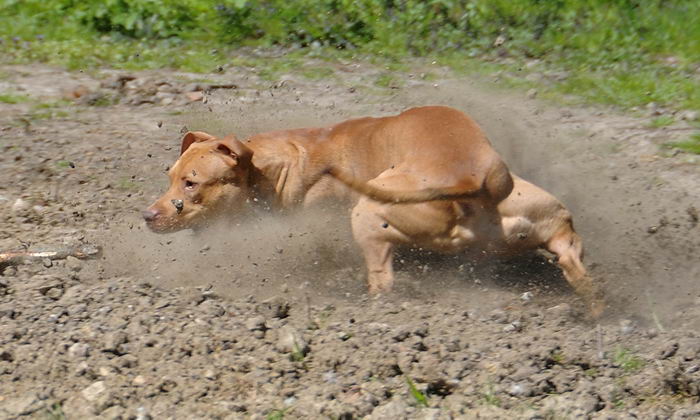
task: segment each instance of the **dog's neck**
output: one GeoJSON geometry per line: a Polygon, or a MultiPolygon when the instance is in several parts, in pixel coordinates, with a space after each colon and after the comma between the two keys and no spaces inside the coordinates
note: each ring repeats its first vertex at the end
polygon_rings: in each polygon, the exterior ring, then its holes
{"type": "Polygon", "coordinates": [[[270,203],[277,207],[285,208],[294,207],[302,204],[308,190],[320,180],[327,165],[323,156],[321,144],[327,131],[323,129],[300,129],[259,134],[248,139],[245,144],[253,150],[252,165],[249,175],[249,186],[254,199],[270,203]]]}

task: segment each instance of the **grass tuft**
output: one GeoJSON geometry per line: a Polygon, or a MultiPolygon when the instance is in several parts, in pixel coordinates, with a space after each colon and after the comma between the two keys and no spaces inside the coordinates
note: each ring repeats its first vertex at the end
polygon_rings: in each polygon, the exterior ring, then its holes
{"type": "Polygon", "coordinates": [[[613,362],[622,368],[625,373],[632,373],[637,371],[643,368],[645,364],[644,360],[639,357],[635,355],[628,349],[622,348],[618,348],[613,356],[613,362]]]}
{"type": "Polygon", "coordinates": [[[427,408],[429,405],[427,396],[421,391],[417,388],[415,384],[410,377],[406,376],[405,378],[409,391],[409,392],[416,402],[417,403],[427,408]]]}
{"type": "Polygon", "coordinates": [[[692,135],[689,139],[683,141],[673,142],[667,143],[666,146],[673,147],[687,152],[696,154],[700,154],[700,132],[692,135]]]}
{"type": "Polygon", "coordinates": [[[0,95],[0,102],[8,104],[16,104],[25,102],[29,101],[29,97],[25,95],[22,95],[10,93],[3,93],[1,94],[0,95]]]}

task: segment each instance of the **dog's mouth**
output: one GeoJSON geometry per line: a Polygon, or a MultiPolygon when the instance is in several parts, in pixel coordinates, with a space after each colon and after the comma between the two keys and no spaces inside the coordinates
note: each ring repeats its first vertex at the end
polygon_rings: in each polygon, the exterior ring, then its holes
{"type": "Polygon", "coordinates": [[[163,234],[176,232],[183,229],[185,227],[180,226],[180,224],[173,221],[168,221],[160,219],[155,219],[157,220],[144,221],[149,230],[155,233],[163,234]]]}

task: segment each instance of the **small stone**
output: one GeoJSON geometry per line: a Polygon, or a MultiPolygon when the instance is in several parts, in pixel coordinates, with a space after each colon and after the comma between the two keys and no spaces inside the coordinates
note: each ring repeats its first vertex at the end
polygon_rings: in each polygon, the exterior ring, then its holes
{"type": "Polygon", "coordinates": [[[259,317],[253,317],[246,320],[245,325],[248,330],[253,331],[265,331],[267,328],[265,324],[265,320],[263,317],[257,316],[259,317]]]}
{"type": "Polygon", "coordinates": [[[534,295],[532,292],[526,291],[528,292],[524,292],[520,297],[520,299],[524,302],[529,302],[533,299],[534,295]]]}
{"type": "Polygon", "coordinates": [[[697,121],[700,117],[700,112],[692,110],[687,110],[679,113],[679,116],[680,120],[691,121],[697,121]]]}
{"type": "Polygon", "coordinates": [[[90,348],[88,344],[77,342],[79,343],[75,343],[69,347],[68,352],[69,355],[75,358],[83,358],[88,356],[90,348]]]}
{"type": "Polygon", "coordinates": [[[296,329],[288,325],[286,325],[279,329],[277,333],[277,338],[276,349],[282,353],[290,353],[299,354],[303,356],[307,354],[309,350],[307,343],[296,329]]]}
{"type": "Polygon", "coordinates": [[[270,318],[278,318],[282,319],[287,317],[289,315],[290,305],[288,301],[282,297],[278,296],[262,301],[259,305],[256,306],[256,310],[263,315],[270,318]]]}
{"type": "Polygon", "coordinates": [[[66,266],[71,270],[74,272],[79,272],[82,268],[82,262],[77,258],[72,256],[68,256],[66,259],[66,266]]]}
{"type": "Polygon", "coordinates": [[[188,101],[192,102],[196,102],[204,100],[204,96],[203,92],[199,91],[195,91],[193,92],[187,92],[184,94],[188,101]]]}
{"type": "Polygon", "coordinates": [[[136,415],[135,420],[151,420],[152,416],[148,413],[148,410],[143,406],[141,406],[136,409],[136,415]]]}
{"type": "Polygon", "coordinates": [[[45,295],[50,298],[54,300],[58,300],[63,294],[63,288],[59,287],[57,287],[49,289],[45,295]]]}
{"type": "Polygon", "coordinates": [[[526,95],[528,99],[534,99],[538,96],[538,92],[536,89],[532,88],[533,89],[528,90],[526,95]]]}
{"type": "Polygon", "coordinates": [[[509,394],[517,397],[524,396],[528,396],[532,395],[532,386],[527,383],[514,383],[508,390],[509,394]]]}
{"type": "Polygon", "coordinates": [[[87,400],[91,402],[97,400],[98,397],[106,392],[106,387],[104,381],[97,381],[81,391],[82,396],[87,400]]]}
{"type": "Polygon", "coordinates": [[[123,354],[123,346],[128,340],[127,334],[121,331],[116,332],[110,333],[105,335],[102,348],[101,350],[104,352],[108,352],[116,354],[123,354]]]}
{"type": "Polygon", "coordinates": [[[147,383],[147,379],[143,376],[142,375],[138,375],[132,380],[132,384],[136,386],[141,386],[147,383]]]}
{"type": "Polygon", "coordinates": [[[115,373],[115,369],[111,367],[105,366],[103,366],[99,368],[97,373],[98,373],[99,376],[106,377],[113,375],[115,373]]]}
{"type": "Polygon", "coordinates": [[[17,198],[19,199],[16,199],[11,208],[12,212],[16,214],[27,210],[31,207],[30,203],[25,200],[21,198],[17,198]]]}
{"type": "Polygon", "coordinates": [[[42,408],[43,408],[43,403],[34,395],[30,394],[21,397],[13,398],[9,398],[4,400],[0,400],[0,415],[8,416],[4,418],[17,418],[21,416],[28,416],[42,408]]]}
{"type": "Polygon", "coordinates": [[[624,319],[619,322],[621,333],[627,335],[633,333],[635,329],[635,326],[633,321],[625,319],[624,319]]]}

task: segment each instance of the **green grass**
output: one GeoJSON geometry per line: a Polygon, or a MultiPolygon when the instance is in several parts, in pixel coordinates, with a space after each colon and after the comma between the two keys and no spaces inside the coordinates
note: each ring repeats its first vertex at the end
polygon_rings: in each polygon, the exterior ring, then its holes
{"type": "Polygon", "coordinates": [[[667,115],[662,115],[656,118],[655,118],[650,121],[649,126],[652,128],[660,128],[668,126],[674,123],[675,119],[671,116],[667,115]]]}
{"type": "Polygon", "coordinates": [[[16,94],[10,93],[3,93],[1,94],[0,95],[0,102],[8,104],[16,104],[25,102],[29,101],[29,97],[25,95],[16,94]]]}
{"type": "Polygon", "coordinates": [[[418,389],[412,379],[407,376],[405,378],[410,394],[416,402],[418,404],[427,408],[429,405],[427,396],[421,391],[418,389]]]}
{"type": "Polygon", "coordinates": [[[375,78],[374,85],[379,87],[386,88],[399,88],[402,84],[401,79],[394,73],[386,72],[382,72],[375,78]]]}
{"type": "Polygon", "coordinates": [[[621,368],[626,373],[632,373],[637,371],[643,368],[645,365],[645,361],[634,354],[628,349],[622,348],[618,348],[613,356],[613,362],[621,368]]]}
{"type": "Polygon", "coordinates": [[[47,420],[66,420],[67,418],[64,412],[60,403],[56,402],[50,407],[46,408],[44,418],[47,420]]]}
{"type": "Polygon", "coordinates": [[[666,144],[667,147],[673,147],[688,152],[696,154],[700,154],[700,133],[694,133],[689,139],[681,141],[675,142],[671,142],[666,144]]]}
{"type": "Polygon", "coordinates": [[[493,385],[489,385],[482,394],[483,402],[487,405],[491,405],[496,407],[500,407],[502,403],[501,399],[497,396],[493,389],[493,385]]]}
{"type": "Polygon", "coordinates": [[[285,414],[288,409],[277,409],[270,411],[266,417],[266,420],[283,420],[285,416],[285,414]]]}
{"type": "Polygon", "coordinates": [[[380,0],[301,0],[294,2],[279,0],[223,0],[213,3],[206,0],[161,1],[127,0],[104,2],[77,2],[73,0],[0,0],[0,37],[3,41],[0,58],[5,63],[44,63],[83,70],[105,67],[131,70],[169,68],[201,73],[214,72],[220,66],[253,65],[264,80],[275,81],[282,73],[293,72],[314,80],[332,77],[333,70],[325,67],[304,68],[304,59],[312,58],[330,62],[365,57],[384,69],[373,84],[382,88],[399,86],[399,74],[410,71],[403,58],[413,56],[450,67],[458,74],[490,74],[503,72],[502,80],[509,86],[536,86],[544,96],[574,97],[577,102],[607,104],[627,109],[653,103],[673,109],[700,109],[700,85],[696,71],[700,58],[700,3],[696,0],[557,0],[405,0],[397,3],[380,0]],[[251,47],[277,51],[282,59],[240,53],[243,47],[250,54],[251,47]],[[526,75],[540,72],[539,82],[525,80],[526,75]]]}
{"type": "Polygon", "coordinates": [[[312,67],[314,68],[301,70],[301,75],[306,78],[310,80],[320,80],[327,79],[335,75],[335,71],[333,69],[326,67],[312,67]]]}
{"type": "Polygon", "coordinates": [[[116,187],[121,190],[134,190],[138,188],[138,184],[128,177],[121,177],[118,181],[116,187]]]}

